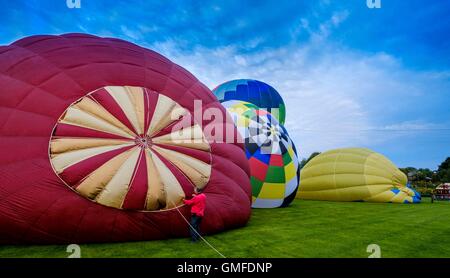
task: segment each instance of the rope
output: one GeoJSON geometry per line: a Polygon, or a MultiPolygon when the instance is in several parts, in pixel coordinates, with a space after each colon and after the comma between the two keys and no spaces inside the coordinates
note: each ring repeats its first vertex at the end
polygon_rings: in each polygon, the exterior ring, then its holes
{"type": "Polygon", "coordinates": [[[203,237],[200,234],[190,223],[181,212],[178,208],[173,201],[171,201],[174,206],[178,212],[184,220],[189,226],[204,242],[212,249],[223,258],[227,258],[224,255],[215,248],[203,237]]]}

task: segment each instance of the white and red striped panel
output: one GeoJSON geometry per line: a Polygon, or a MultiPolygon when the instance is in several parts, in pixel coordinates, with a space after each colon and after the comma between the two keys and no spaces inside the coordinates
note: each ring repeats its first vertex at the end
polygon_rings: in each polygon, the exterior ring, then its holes
{"type": "Polygon", "coordinates": [[[194,122],[192,115],[169,97],[147,89],[138,87],[115,87],[111,86],[99,89],[87,95],[70,106],[59,119],[50,142],[50,157],[53,168],[58,176],[71,188],[86,198],[103,205],[123,209],[151,211],[169,209],[182,204],[182,198],[196,187],[202,188],[208,183],[211,172],[211,163],[210,144],[206,141],[201,127],[194,122]]]}

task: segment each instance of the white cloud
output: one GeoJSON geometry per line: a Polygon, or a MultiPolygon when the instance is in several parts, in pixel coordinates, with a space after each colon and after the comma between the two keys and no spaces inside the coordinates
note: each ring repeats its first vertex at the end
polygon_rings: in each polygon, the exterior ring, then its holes
{"type": "Polygon", "coordinates": [[[333,14],[330,21],[334,26],[338,26],[341,23],[346,20],[349,15],[349,12],[346,10],[338,12],[337,12],[333,14]]]}
{"type": "Polygon", "coordinates": [[[79,24],[77,25],[78,29],[79,29],[84,32],[86,33],[90,33],[89,32],[87,29],[87,27],[86,29],[83,25],[79,24]]]}
{"type": "Polygon", "coordinates": [[[153,33],[159,31],[159,27],[155,25],[149,25],[139,24],[137,27],[137,29],[141,32],[145,34],[148,33],[153,33]]]}
{"type": "Polygon", "coordinates": [[[419,120],[415,120],[413,121],[405,121],[397,123],[387,125],[380,128],[381,130],[396,131],[423,131],[447,129],[446,125],[441,123],[437,124],[438,123],[431,123],[419,120]]]}
{"type": "Polygon", "coordinates": [[[141,32],[134,29],[135,28],[131,29],[124,25],[121,25],[120,27],[121,31],[125,36],[130,38],[134,40],[139,40],[143,38],[143,36],[141,32]]]}
{"type": "Polygon", "coordinates": [[[338,11],[333,13],[331,17],[327,20],[319,24],[317,31],[312,27],[309,19],[304,17],[300,18],[299,22],[294,27],[291,31],[291,36],[293,40],[296,40],[299,35],[305,32],[311,37],[311,42],[317,42],[325,40],[331,33],[335,28],[339,27],[340,24],[346,20],[350,13],[346,10],[342,11],[338,11]]]}

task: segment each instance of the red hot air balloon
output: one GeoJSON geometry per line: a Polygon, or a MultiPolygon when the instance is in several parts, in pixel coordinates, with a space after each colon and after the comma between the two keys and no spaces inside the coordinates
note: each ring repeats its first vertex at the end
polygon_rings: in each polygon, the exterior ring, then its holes
{"type": "Polygon", "coordinates": [[[215,108],[227,114],[209,90],[190,73],[157,53],[122,40],[79,34],[67,34],[60,36],[35,36],[22,39],[8,46],[0,46],[0,173],[0,243],[47,243],[102,242],[160,239],[187,236],[189,227],[182,216],[189,218],[189,208],[182,204],[182,198],[191,195],[195,187],[204,189],[207,201],[202,229],[206,234],[245,225],[250,216],[251,194],[248,165],[242,144],[214,142],[205,131],[205,127],[212,124],[210,120],[195,118],[195,100],[202,100],[202,109],[215,108]]]}

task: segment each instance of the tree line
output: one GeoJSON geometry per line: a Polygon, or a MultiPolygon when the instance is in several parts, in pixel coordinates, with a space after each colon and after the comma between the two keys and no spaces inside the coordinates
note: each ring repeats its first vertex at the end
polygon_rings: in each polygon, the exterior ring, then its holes
{"type": "Polygon", "coordinates": [[[450,183],[450,157],[448,157],[439,165],[437,170],[432,170],[428,168],[416,168],[412,167],[400,168],[400,170],[406,174],[409,180],[413,186],[417,188],[419,192],[425,195],[429,194],[439,185],[443,183],[450,183]]]}

